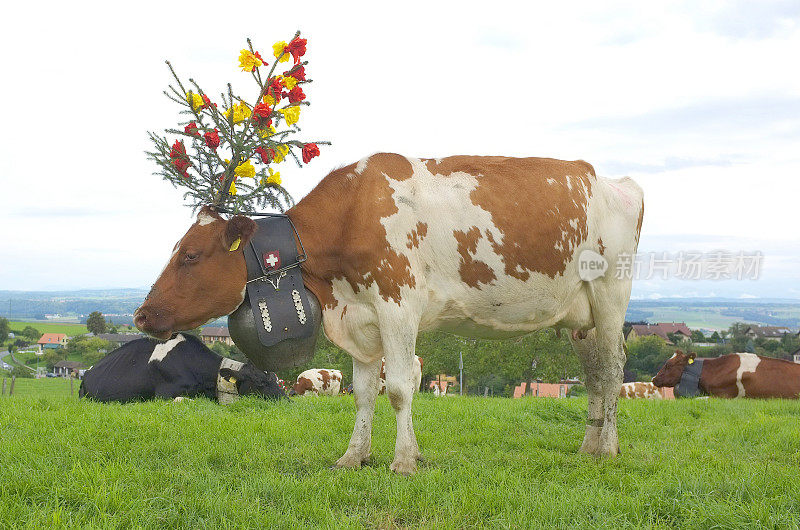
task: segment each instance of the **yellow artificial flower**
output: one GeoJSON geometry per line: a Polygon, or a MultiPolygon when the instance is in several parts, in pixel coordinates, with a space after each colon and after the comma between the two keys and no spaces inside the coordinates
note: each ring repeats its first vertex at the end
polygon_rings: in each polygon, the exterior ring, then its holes
{"type": "Polygon", "coordinates": [[[280,186],[282,182],[280,172],[274,172],[272,168],[268,168],[269,176],[266,180],[266,184],[274,184],[280,186]]]}
{"type": "Polygon", "coordinates": [[[300,114],[300,105],[283,108],[279,110],[283,115],[287,125],[291,125],[298,122],[300,114]]]}
{"type": "Polygon", "coordinates": [[[273,96],[269,94],[266,94],[263,99],[265,104],[266,104],[271,107],[274,107],[275,103],[275,100],[273,96]]]}
{"type": "Polygon", "coordinates": [[[235,185],[235,182],[231,182],[231,185],[229,191],[231,195],[236,195],[237,193],[237,189],[235,185]]]}
{"type": "Polygon", "coordinates": [[[277,41],[273,46],[273,55],[281,62],[288,62],[290,55],[288,52],[284,53],[284,50],[288,44],[284,41],[277,41]]]}
{"type": "Polygon", "coordinates": [[[195,92],[189,91],[186,96],[187,101],[191,106],[193,110],[197,110],[204,105],[204,101],[201,95],[195,92]]]}
{"type": "Polygon", "coordinates": [[[258,132],[261,138],[267,138],[277,133],[277,131],[274,126],[269,126],[268,128],[264,129],[259,129],[259,131],[258,132]]]}
{"type": "Polygon", "coordinates": [[[263,62],[251,51],[246,49],[242,49],[239,58],[240,67],[241,67],[243,71],[252,71],[255,67],[259,67],[263,65],[263,62]]]}
{"type": "Polygon", "coordinates": [[[236,176],[243,178],[254,178],[256,171],[249,159],[241,164],[236,167],[234,172],[236,176]]]}
{"type": "Polygon", "coordinates": [[[251,117],[251,111],[247,105],[242,101],[226,111],[224,115],[226,118],[230,117],[231,111],[233,111],[233,121],[235,124],[243,121],[251,117]]]}
{"type": "Polygon", "coordinates": [[[290,90],[294,88],[296,85],[298,81],[293,77],[289,76],[283,78],[283,83],[286,88],[290,90]]]}
{"type": "Polygon", "coordinates": [[[290,149],[287,145],[280,144],[275,147],[275,155],[273,159],[275,163],[281,163],[285,158],[288,154],[290,149]]]}

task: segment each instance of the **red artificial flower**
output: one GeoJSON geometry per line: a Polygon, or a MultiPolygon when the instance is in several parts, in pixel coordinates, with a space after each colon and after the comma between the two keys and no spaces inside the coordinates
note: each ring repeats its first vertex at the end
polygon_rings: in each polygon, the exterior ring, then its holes
{"type": "Polygon", "coordinates": [[[218,134],[218,130],[216,128],[212,131],[208,131],[203,135],[206,145],[212,149],[216,149],[220,143],[220,139],[218,134]]]}
{"type": "Polygon", "coordinates": [[[282,82],[281,84],[281,79],[277,78],[272,78],[269,85],[268,94],[271,94],[274,99],[276,104],[280,101],[281,97],[281,91],[283,87],[282,82]]]}
{"type": "Polygon", "coordinates": [[[306,47],[307,39],[296,37],[288,44],[286,48],[292,56],[295,64],[298,64],[301,56],[303,56],[306,52],[306,47]]]}
{"type": "MultiPolygon", "coordinates": [[[[269,164],[271,158],[269,152],[262,146],[260,146],[255,149],[255,153],[259,155],[263,164],[269,164]]],[[[271,149],[269,150],[274,156],[274,151],[271,149]]]]}
{"type": "Polygon", "coordinates": [[[287,72],[284,72],[284,77],[289,76],[293,77],[299,81],[306,81],[304,65],[287,72]]]}
{"type": "Polygon", "coordinates": [[[302,158],[304,163],[308,163],[311,159],[320,155],[319,147],[314,143],[309,143],[303,145],[302,152],[302,158]]]}
{"type": "Polygon", "coordinates": [[[175,142],[172,146],[169,157],[174,159],[177,158],[186,157],[186,150],[183,141],[175,140],[175,142]]]}
{"type": "Polygon", "coordinates": [[[199,136],[198,128],[197,124],[193,121],[186,125],[185,128],[185,133],[194,136],[199,136]]]}
{"type": "MultiPolygon", "coordinates": [[[[255,51],[254,53],[255,57],[262,61],[263,65],[266,66],[269,64],[263,59],[258,51],[255,51]]],[[[255,65],[251,70],[251,72],[255,72],[256,68],[255,65]]]]}
{"type": "Polygon", "coordinates": [[[306,95],[305,95],[300,86],[295,86],[288,94],[288,98],[291,103],[297,103],[306,99],[306,95]]]}
{"type": "Polygon", "coordinates": [[[253,108],[252,117],[253,121],[254,121],[265,127],[271,125],[272,121],[271,119],[272,109],[271,107],[264,103],[259,103],[253,108]]]}

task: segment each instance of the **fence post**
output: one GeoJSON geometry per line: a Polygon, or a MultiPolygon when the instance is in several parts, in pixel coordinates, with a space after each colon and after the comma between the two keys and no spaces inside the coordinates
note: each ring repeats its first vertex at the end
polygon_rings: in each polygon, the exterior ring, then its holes
{"type": "Polygon", "coordinates": [[[12,375],[9,393],[9,396],[13,395],[14,390],[15,386],[15,382],[16,376],[14,375],[12,375]]]}
{"type": "Polygon", "coordinates": [[[71,374],[70,375],[70,393],[71,397],[74,396],[73,383],[73,378],[71,374]]]}

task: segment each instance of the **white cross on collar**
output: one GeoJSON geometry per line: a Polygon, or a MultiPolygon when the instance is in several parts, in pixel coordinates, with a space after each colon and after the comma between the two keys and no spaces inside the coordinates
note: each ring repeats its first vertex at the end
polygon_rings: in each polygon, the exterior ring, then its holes
{"type": "Polygon", "coordinates": [[[266,259],[265,261],[268,263],[271,268],[274,268],[278,261],[278,258],[272,253],[270,253],[266,259]]]}

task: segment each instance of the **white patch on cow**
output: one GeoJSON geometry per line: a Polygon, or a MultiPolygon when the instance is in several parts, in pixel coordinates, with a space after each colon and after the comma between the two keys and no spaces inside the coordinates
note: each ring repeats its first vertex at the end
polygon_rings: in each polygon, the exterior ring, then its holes
{"type": "Polygon", "coordinates": [[[745,397],[745,389],[742,380],[744,372],[755,372],[757,367],[762,360],[755,354],[749,353],[737,353],[740,360],[740,364],[736,376],[736,383],[738,390],[738,397],[745,397]]]}
{"type": "MultiPolygon", "coordinates": [[[[368,157],[360,159],[356,165],[355,172],[355,174],[360,175],[366,168],[368,164],[369,158],[370,157],[368,157]]],[[[348,178],[350,178],[350,175],[348,175],[348,178]]]]}
{"type": "Polygon", "coordinates": [[[555,184],[557,181],[555,179],[551,178],[548,177],[546,180],[547,183],[551,185],[555,184]]]}
{"type": "Polygon", "coordinates": [[[197,218],[197,224],[200,226],[204,226],[212,223],[219,220],[219,219],[212,216],[202,211],[197,218]]]}
{"type": "Polygon", "coordinates": [[[298,375],[296,382],[303,378],[307,379],[311,382],[312,386],[311,390],[299,395],[303,395],[307,394],[335,396],[340,393],[342,376],[340,370],[325,369],[309,369],[298,375]],[[328,386],[324,389],[324,379],[322,375],[323,370],[328,373],[328,386]]]}
{"type": "Polygon", "coordinates": [[[160,343],[155,346],[148,362],[161,361],[179,344],[185,340],[185,337],[181,334],[177,334],[175,337],[163,343],[160,343]]]}

